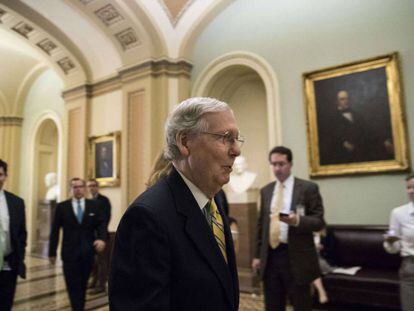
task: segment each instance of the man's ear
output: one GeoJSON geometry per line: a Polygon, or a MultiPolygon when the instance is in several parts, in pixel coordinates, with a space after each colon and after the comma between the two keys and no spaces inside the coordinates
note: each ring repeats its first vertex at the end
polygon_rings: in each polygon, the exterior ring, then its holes
{"type": "Polygon", "coordinates": [[[189,155],[190,153],[190,151],[188,145],[188,135],[185,133],[179,133],[181,134],[177,134],[176,138],[177,146],[179,150],[181,155],[184,156],[184,157],[189,155]]]}

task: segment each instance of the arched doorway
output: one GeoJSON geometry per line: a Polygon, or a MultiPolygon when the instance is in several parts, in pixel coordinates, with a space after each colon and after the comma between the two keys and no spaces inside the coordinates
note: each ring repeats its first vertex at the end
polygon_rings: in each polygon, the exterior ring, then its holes
{"type": "Polygon", "coordinates": [[[48,188],[45,182],[46,174],[55,173],[57,183],[58,163],[58,157],[59,135],[57,126],[53,120],[48,118],[42,121],[35,135],[34,154],[34,175],[33,192],[34,196],[32,214],[31,238],[32,252],[43,256],[47,256],[48,245],[51,223],[52,209],[56,201],[52,202],[45,199],[48,188]]]}

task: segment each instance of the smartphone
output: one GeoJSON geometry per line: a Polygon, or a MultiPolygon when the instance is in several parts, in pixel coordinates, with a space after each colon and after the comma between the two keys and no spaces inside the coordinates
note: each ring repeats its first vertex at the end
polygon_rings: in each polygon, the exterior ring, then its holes
{"type": "Polygon", "coordinates": [[[287,217],[291,214],[287,213],[284,213],[280,212],[279,215],[279,217],[287,217]]]}

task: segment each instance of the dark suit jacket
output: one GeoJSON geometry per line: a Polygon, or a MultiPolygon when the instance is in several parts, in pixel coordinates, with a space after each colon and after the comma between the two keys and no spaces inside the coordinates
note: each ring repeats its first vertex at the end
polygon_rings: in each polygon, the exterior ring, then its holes
{"type": "Polygon", "coordinates": [[[99,211],[101,214],[106,224],[107,227],[109,223],[111,216],[111,205],[110,201],[107,197],[103,195],[98,193],[97,197],[93,200],[95,201],[99,211]]]}
{"type": "Polygon", "coordinates": [[[26,268],[24,263],[26,242],[27,238],[26,224],[25,217],[25,205],[23,199],[9,192],[4,191],[8,208],[10,220],[10,234],[11,244],[13,251],[5,259],[9,264],[12,270],[16,271],[20,277],[25,278],[26,276],[26,268]]]}
{"type": "Polygon", "coordinates": [[[109,295],[110,309],[114,311],[129,311],[133,310],[152,311],[229,311],[238,310],[239,296],[238,282],[234,250],[230,230],[222,208],[218,207],[224,223],[228,264],[226,264],[209,226],[192,194],[177,171],[173,169],[171,173],[137,198],[131,205],[122,218],[116,234],[109,284],[109,295]]]}
{"type": "MultiPolygon", "coordinates": [[[[292,197],[291,210],[296,210],[297,205],[304,205],[305,215],[300,217],[299,227],[289,226],[288,232],[289,256],[293,277],[298,284],[305,284],[310,282],[320,276],[320,272],[317,254],[313,239],[313,232],[321,230],[325,225],[323,217],[324,212],[321,197],[317,185],[309,181],[295,178],[292,197]]],[[[256,258],[260,258],[261,262],[261,276],[263,279],[268,256],[269,242],[270,213],[271,203],[275,182],[272,182],[261,189],[261,208],[260,215],[258,220],[257,229],[256,258]]]]}
{"type": "Polygon", "coordinates": [[[78,222],[72,206],[72,200],[70,199],[57,204],[54,218],[51,229],[49,249],[49,257],[56,257],[56,250],[58,245],[60,228],[63,228],[63,238],[61,256],[63,261],[77,261],[77,260],[90,258],[94,256],[94,249],[93,245],[95,238],[105,240],[107,236],[106,227],[105,223],[94,201],[86,199],[85,202],[85,209],[82,222],[80,225],[78,222]]]}

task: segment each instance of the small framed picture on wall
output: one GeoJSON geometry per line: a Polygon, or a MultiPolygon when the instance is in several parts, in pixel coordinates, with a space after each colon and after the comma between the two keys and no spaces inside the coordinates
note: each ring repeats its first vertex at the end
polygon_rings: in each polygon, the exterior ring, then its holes
{"type": "Polygon", "coordinates": [[[100,185],[104,187],[119,186],[120,182],[120,132],[114,132],[106,135],[93,137],[89,137],[89,150],[90,148],[89,157],[89,177],[92,178],[97,179],[100,185]]]}

